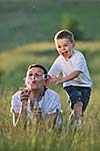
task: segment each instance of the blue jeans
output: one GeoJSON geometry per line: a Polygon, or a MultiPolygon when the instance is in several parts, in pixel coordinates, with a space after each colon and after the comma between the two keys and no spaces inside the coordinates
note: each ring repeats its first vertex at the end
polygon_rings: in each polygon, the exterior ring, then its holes
{"type": "Polygon", "coordinates": [[[77,101],[81,101],[83,103],[82,112],[84,112],[89,102],[90,97],[91,93],[91,88],[87,87],[72,86],[66,86],[68,87],[64,87],[64,89],[67,93],[69,98],[68,102],[70,103],[72,111],[74,106],[74,105],[76,102],[77,101]]]}

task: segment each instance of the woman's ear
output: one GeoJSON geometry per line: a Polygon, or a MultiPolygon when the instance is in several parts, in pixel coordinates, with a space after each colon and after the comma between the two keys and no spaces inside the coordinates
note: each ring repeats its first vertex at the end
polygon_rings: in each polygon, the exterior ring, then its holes
{"type": "Polygon", "coordinates": [[[44,74],[43,77],[44,80],[47,80],[49,78],[48,74],[44,74]]]}
{"type": "Polygon", "coordinates": [[[47,80],[45,80],[45,84],[46,88],[48,88],[51,82],[51,78],[49,76],[47,80]]]}

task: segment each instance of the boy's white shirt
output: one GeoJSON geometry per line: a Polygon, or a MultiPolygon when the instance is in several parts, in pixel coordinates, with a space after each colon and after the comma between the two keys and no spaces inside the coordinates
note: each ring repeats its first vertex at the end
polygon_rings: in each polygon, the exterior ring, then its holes
{"type": "Polygon", "coordinates": [[[55,76],[59,76],[59,73],[62,73],[63,74],[63,78],[64,77],[70,74],[74,71],[76,70],[81,71],[80,75],[72,80],[68,81],[63,83],[63,87],[70,86],[72,85],[73,86],[91,87],[92,86],[92,82],[90,77],[88,69],[84,55],[79,51],[77,50],[73,50],[71,58],[70,57],[68,61],[64,60],[66,59],[61,55],[59,55],[56,59],[48,73],[51,77],[55,76]]]}
{"type": "MultiPolygon", "coordinates": [[[[42,118],[44,118],[46,114],[48,115],[56,112],[57,109],[59,109],[59,111],[63,111],[61,109],[60,98],[58,94],[54,91],[50,89],[48,89],[46,90],[44,95],[39,103],[39,105],[42,111],[42,118]]],[[[15,113],[19,113],[20,111],[21,104],[20,97],[20,93],[19,91],[17,92],[12,96],[11,107],[11,112],[13,109],[15,113]]],[[[30,99],[28,99],[27,108],[28,114],[30,119],[32,120],[34,119],[33,114],[30,108],[30,99]]]]}

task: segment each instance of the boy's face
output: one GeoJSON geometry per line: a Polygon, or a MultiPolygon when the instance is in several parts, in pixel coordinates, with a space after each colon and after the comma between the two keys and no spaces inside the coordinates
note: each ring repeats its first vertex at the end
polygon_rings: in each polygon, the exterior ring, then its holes
{"type": "Polygon", "coordinates": [[[75,45],[75,42],[71,43],[69,39],[65,38],[61,39],[57,39],[55,42],[58,53],[64,57],[66,59],[70,58],[72,54],[73,49],[75,45]]]}
{"type": "Polygon", "coordinates": [[[43,78],[44,71],[40,68],[38,67],[34,67],[30,69],[27,71],[26,81],[26,85],[28,86],[33,90],[41,89],[45,86],[46,82],[43,78]]]}

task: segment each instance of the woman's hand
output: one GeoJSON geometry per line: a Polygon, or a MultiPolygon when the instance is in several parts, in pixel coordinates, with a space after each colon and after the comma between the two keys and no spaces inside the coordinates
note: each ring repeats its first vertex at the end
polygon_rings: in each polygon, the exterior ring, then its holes
{"type": "Polygon", "coordinates": [[[20,98],[22,105],[26,105],[29,97],[30,92],[31,91],[27,89],[29,88],[20,88],[20,98]]]}

